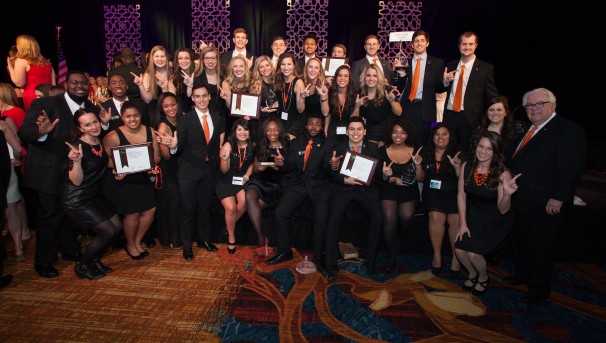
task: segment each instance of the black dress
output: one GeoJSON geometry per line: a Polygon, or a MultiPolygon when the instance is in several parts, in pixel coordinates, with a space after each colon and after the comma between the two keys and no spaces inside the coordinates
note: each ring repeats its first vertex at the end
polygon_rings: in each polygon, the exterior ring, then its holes
{"type": "MultiPolygon", "coordinates": [[[[470,236],[464,234],[463,238],[455,243],[455,248],[474,253],[484,255],[493,252],[507,238],[513,222],[513,211],[509,211],[505,214],[501,214],[498,208],[498,190],[489,190],[485,185],[477,186],[472,176],[464,187],[466,195],[466,222],[471,234],[470,236]]],[[[466,181],[471,173],[471,167],[469,163],[464,167],[464,177],[466,181]]]]}
{"type": "MultiPolygon", "coordinates": [[[[83,154],[81,164],[83,171],[83,179],[81,184],[76,186],[68,179],[64,188],[62,206],[67,216],[83,228],[92,227],[96,226],[112,217],[116,212],[108,201],[102,194],[101,187],[103,178],[107,168],[108,158],[101,145],[92,146],[81,140],[71,143],[75,146],[81,143],[83,154]],[[91,148],[101,152],[101,156],[96,155],[91,148]]],[[[72,167],[73,161],[69,160],[68,168],[72,167]]]]}
{"type": "Polygon", "coordinates": [[[360,116],[366,119],[366,139],[374,141],[382,141],[384,132],[384,124],[389,118],[395,117],[392,111],[390,102],[385,97],[382,103],[378,105],[372,100],[368,101],[368,103],[360,108],[359,112],[360,116]]]}
{"type": "Polygon", "coordinates": [[[234,196],[243,189],[243,185],[233,185],[233,177],[241,177],[245,175],[253,160],[252,151],[252,146],[247,146],[247,148],[238,148],[236,149],[232,148],[232,152],[230,155],[230,168],[225,174],[220,172],[216,188],[216,193],[219,199],[220,200],[232,196],[234,196]]]}
{"type": "Polygon", "coordinates": [[[458,213],[457,201],[458,179],[455,169],[450,163],[445,154],[442,154],[442,161],[436,161],[434,157],[423,156],[423,165],[425,172],[425,178],[423,182],[422,200],[425,207],[428,212],[433,211],[449,214],[453,214],[458,213]]]}
{"type": "MultiPolygon", "coordinates": [[[[155,207],[156,205],[154,186],[150,179],[150,175],[146,172],[127,174],[124,179],[119,181],[110,173],[106,173],[104,185],[105,195],[118,213],[123,215],[144,212],[155,207]]],[[[132,144],[126,138],[120,128],[116,128],[115,132],[117,133],[120,140],[120,145],[127,145],[132,144]]],[[[151,143],[152,137],[150,127],[145,127],[147,135],[146,141],[151,143]]]]}
{"type": "MultiPolygon", "coordinates": [[[[258,143],[260,139],[265,133],[260,131],[263,122],[271,117],[279,118],[280,110],[273,112],[265,112],[261,111],[260,116],[258,120],[252,120],[250,123],[251,130],[250,130],[252,142],[258,143]]],[[[277,100],[278,99],[276,93],[272,84],[269,84],[263,81],[261,91],[261,107],[267,107],[272,104],[268,104],[268,98],[271,94],[277,100]]]]}
{"type": "MultiPolygon", "coordinates": [[[[412,159],[402,165],[394,162],[392,166],[393,176],[401,178],[404,182],[404,186],[399,186],[394,183],[385,182],[379,183],[379,200],[391,200],[395,201],[399,204],[411,201],[415,201],[419,199],[419,188],[416,179],[416,169],[412,159]]],[[[387,150],[384,146],[379,149],[379,158],[388,165],[392,162],[387,154],[387,150]]]]}
{"type": "Polygon", "coordinates": [[[291,83],[286,83],[284,86],[282,91],[276,91],[276,95],[278,99],[279,106],[278,115],[281,119],[287,133],[296,136],[302,135],[305,124],[305,116],[297,111],[296,96],[295,86],[299,78],[295,77],[291,83]],[[282,117],[282,112],[288,113],[288,117],[285,121],[282,117]]]}
{"type": "Polygon", "coordinates": [[[349,99],[347,99],[343,107],[336,107],[331,104],[329,113],[330,119],[327,135],[327,137],[334,137],[338,135],[345,135],[347,125],[350,117],[355,107],[355,101],[356,95],[352,93],[349,99]],[[337,128],[341,128],[339,133],[337,133],[337,128]]]}
{"type": "MultiPolygon", "coordinates": [[[[255,173],[251,177],[249,181],[244,186],[245,189],[250,189],[255,190],[258,194],[260,199],[264,201],[269,207],[276,206],[281,198],[287,177],[281,170],[275,170],[268,166],[264,171],[255,173]]],[[[278,148],[280,152],[286,158],[287,149],[285,147],[273,148],[271,147],[257,155],[257,160],[261,162],[268,161],[273,161],[273,156],[277,154],[276,152],[278,148]]]]}
{"type": "MultiPolygon", "coordinates": [[[[178,155],[171,155],[169,160],[162,159],[159,164],[162,171],[162,188],[156,191],[158,201],[156,214],[157,226],[157,236],[161,244],[167,246],[179,247],[183,245],[180,234],[180,225],[181,221],[180,206],[178,187],[176,176],[177,171],[178,155]]],[[[173,126],[166,118],[161,122],[168,126],[173,134],[176,130],[176,126],[173,126]]]]}

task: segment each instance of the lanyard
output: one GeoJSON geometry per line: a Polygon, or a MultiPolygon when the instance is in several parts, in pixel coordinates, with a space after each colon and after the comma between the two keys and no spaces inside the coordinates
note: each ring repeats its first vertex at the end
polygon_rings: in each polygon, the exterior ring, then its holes
{"type": "Polygon", "coordinates": [[[242,148],[244,149],[238,149],[239,165],[239,169],[241,170],[245,159],[246,157],[246,153],[247,147],[242,148]]]}

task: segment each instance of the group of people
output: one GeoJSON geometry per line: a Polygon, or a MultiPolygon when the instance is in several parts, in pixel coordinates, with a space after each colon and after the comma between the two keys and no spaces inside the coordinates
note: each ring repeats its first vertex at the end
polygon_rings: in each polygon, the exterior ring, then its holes
{"type": "MultiPolygon", "coordinates": [[[[409,64],[381,59],[379,37],[371,34],[364,39],[365,58],[338,66],[334,75],[326,75],[322,61],[315,53],[317,40],[314,35],[305,36],[303,59],[286,50],[286,40],[278,35],[271,43],[272,56],[254,56],[246,50],[247,32],[240,28],[233,32],[234,49],[222,53],[205,44],[198,55],[186,47],[175,50],[172,60],[163,45],[151,48],[145,70],[137,66],[133,49],[123,49],[119,66],[108,71],[106,99],[97,106],[89,99],[91,82],[85,73],[72,70],[67,74],[66,93],[32,101],[30,75],[47,65],[39,53],[27,57],[21,50],[7,63],[14,84],[25,89],[23,101],[27,112],[15,131],[28,148],[22,185],[37,190],[42,212],[36,224],[36,271],[45,278],[59,275],[52,264],[59,253],[76,261],[75,274],[94,280],[112,271],[100,261],[107,245],[124,231],[127,255],[138,261],[149,255],[141,243],[155,217],[157,237],[162,244],[181,248],[184,260],[194,260],[193,243],[212,252],[218,249],[210,240],[211,203],[216,195],[224,209],[228,253],[237,252],[236,229],[238,220],[247,213],[258,238],[256,251],[270,266],[293,259],[289,232],[295,212],[307,200],[313,210],[313,260],[323,276],[330,280],[338,276],[338,243],[343,217],[354,202],[367,217],[369,222],[365,253],[368,275],[395,271],[399,228],[411,227],[420,198],[428,214],[428,230],[434,253],[430,271],[441,276],[443,265],[441,244],[447,231],[452,253],[450,272],[459,275],[462,265],[468,272],[462,287],[481,295],[490,284],[485,256],[501,248],[511,238],[517,273],[505,281],[529,284],[524,302],[541,302],[549,296],[558,230],[571,206],[575,185],[584,165],[585,145],[583,129],[555,113],[557,99],[548,89],[540,88],[527,92],[521,100],[529,121],[514,120],[507,98],[497,92],[493,65],[477,58],[478,35],[469,31],[458,36],[459,58],[448,63],[428,54],[429,34],[421,29],[412,34],[413,55],[409,64]],[[132,144],[149,144],[150,158],[159,168],[134,174],[116,173],[112,148],[132,144]],[[342,173],[344,160],[358,155],[377,162],[373,174],[365,181],[342,173]],[[250,93],[260,95],[260,113],[232,117],[232,94],[250,93]],[[262,222],[264,209],[275,206],[276,252],[272,257],[262,222]],[[83,255],[70,227],[90,229],[96,233],[83,255]],[[437,122],[436,94],[446,92],[443,122],[437,122]],[[380,270],[374,261],[382,240],[389,257],[380,270]]],[[[337,43],[331,57],[346,58],[347,48],[337,43]]]]}

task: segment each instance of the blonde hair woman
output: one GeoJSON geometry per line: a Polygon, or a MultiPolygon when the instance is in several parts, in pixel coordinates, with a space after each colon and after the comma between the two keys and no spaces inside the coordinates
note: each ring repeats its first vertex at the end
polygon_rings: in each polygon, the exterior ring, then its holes
{"type": "Polygon", "coordinates": [[[35,88],[38,84],[45,83],[49,83],[56,84],[55,77],[55,72],[50,62],[41,55],[39,45],[33,36],[26,35],[19,35],[16,40],[17,53],[15,57],[7,57],[7,68],[13,83],[20,88],[24,88],[23,97],[24,109],[28,110],[32,101],[36,99],[35,88]]]}

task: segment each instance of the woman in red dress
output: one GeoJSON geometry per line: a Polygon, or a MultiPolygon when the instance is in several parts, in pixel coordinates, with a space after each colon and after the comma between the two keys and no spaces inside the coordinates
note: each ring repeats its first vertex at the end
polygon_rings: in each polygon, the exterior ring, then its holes
{"type": "Polygon", "coordinates": [[[27,35],[19,35],[16,40],[16,44],[18,51],[16,57],[7,59],[7,67],[12,81],[18,88],[24,88],[23,97],[24,110],[28,110],[32,101],[36,99],[35,88],[38,84],[45,83],[51,83],[55,86],[55,72],[50,62],[43,57],[40,52],[40,48],[34,37],[27,35]]]}

